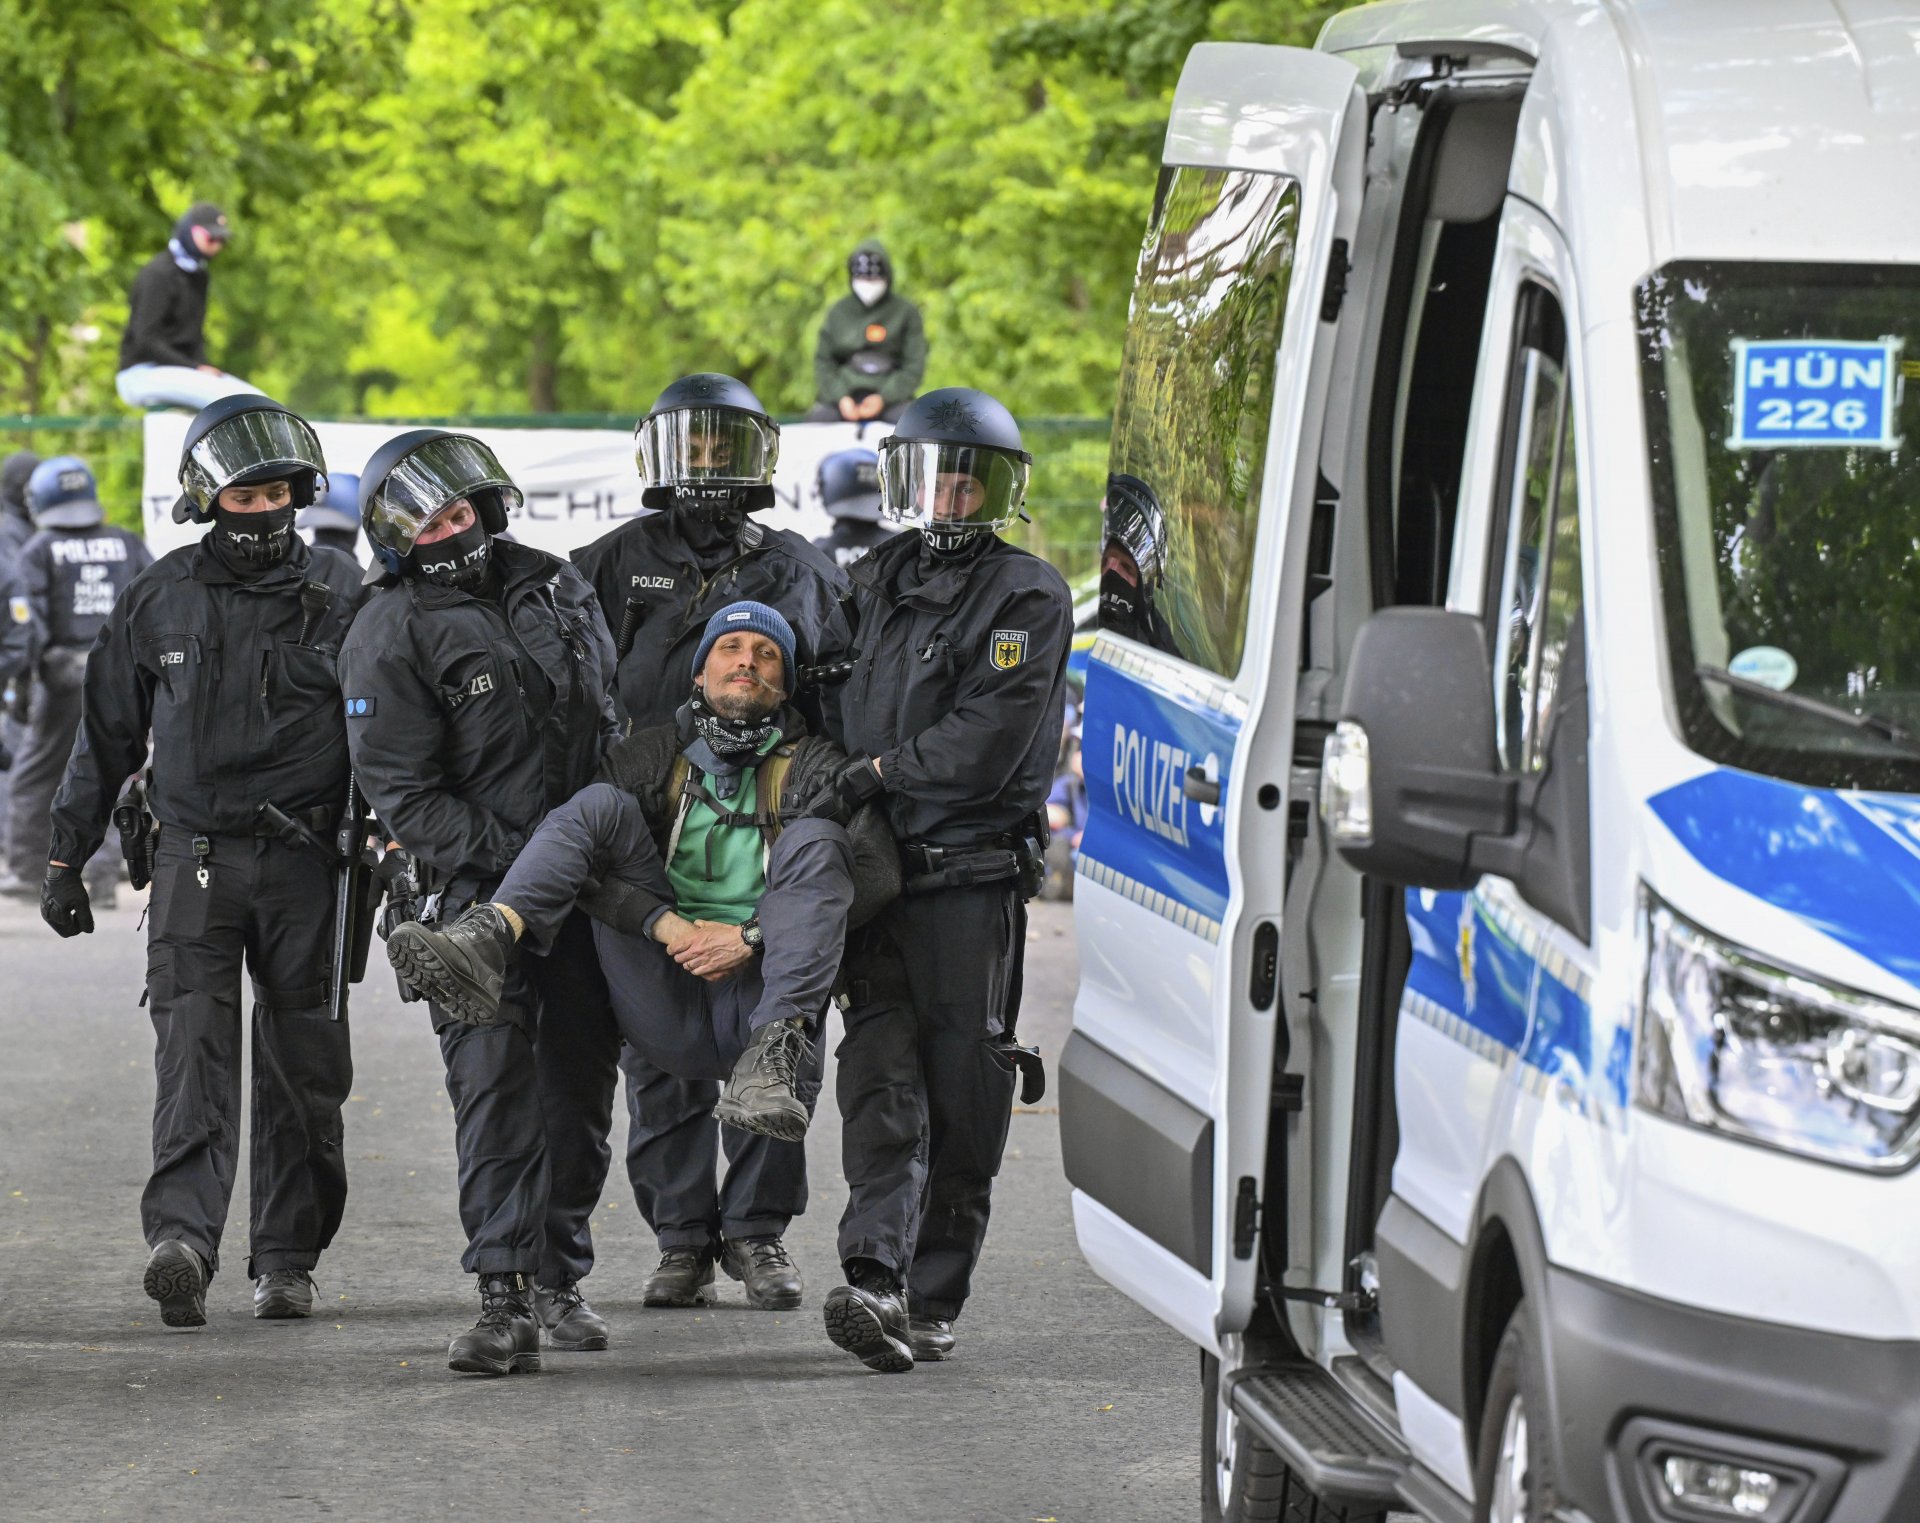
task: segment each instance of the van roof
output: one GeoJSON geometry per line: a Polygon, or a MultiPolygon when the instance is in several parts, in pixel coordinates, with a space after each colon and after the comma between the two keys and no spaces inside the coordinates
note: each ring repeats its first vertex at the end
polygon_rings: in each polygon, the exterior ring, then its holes
{"type": "Polygon", "coordinates": [[[1551,96],[1556,121],[1528,147],[1525,123],[1510,188],[1542,205],[1577,242],[1578,207],[1562,205],[1574,187],[1586,186],[1608,210],[1613,238],[1621,238],[1623,143],[1634,142],[1646,226],[1641,265],[1678,257],[1904,262],[1920,257],[1920,106],[1920,0],[1743,0],[1736,5],[1677,0],[1403,0],[1345,11],[1328,22],[1318,46],[1333,53],[1394,44],[1460,42],[1468,51],[1536,58],[1535,97],[1551,96]]]}

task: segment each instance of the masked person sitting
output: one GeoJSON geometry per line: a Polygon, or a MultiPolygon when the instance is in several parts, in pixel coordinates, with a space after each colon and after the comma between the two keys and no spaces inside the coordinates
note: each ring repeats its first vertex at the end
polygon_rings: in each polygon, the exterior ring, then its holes
{"type": "Polygon", "coordinates": [[[357,566],[300,542],[292,527],[297,507],[312,500],[326,469],[317,438],[304,420],[262,395],[241,395],[210,404],[187,428],[174,519],[210,526],[203,537],[144,568],[112,603],[85,664],[79,730],[51,810],[51,850],[41,914],[63,938],[95,929],[81,867],[99,846],[125,780],[151,759],[146,799],[152,818],[121,834],[138,885],[151,877],[146,990],[156,1040],[153,1166],[140,1206],[149,1255],[143,1282],[167,1326],[199,1327],[219,1254],[240,1148],[244,989],[251,985],[252,1127],[248,1274],[253,1277],[256,1318],[308,1317],[314,1296],[311,1274],[341,1221],[347,1189],[342,1112],[352,1081],[348,1021],[329,1019],[336,969],[331,938],[338,863],[286,838],[262,812],[270,803],[325,840],[344,815],[350,773],[335,656],[363,598],[357,566]]]}
{"type": "Polygon", "coordinates": [[[775,609],[747,600],[720,609],[707,624],[693,664],[693,692],[672,722],[639,731],[612,750],[599,781],[548,815],[491,895],[443,931],[405,925],[388,940],[389,954],[402,978],[466,1020],[485,1027],[498,1021],[503,985],[522,948],[541,953],[577,903],[587,906],[622,1039],[671,1075],[726,1081],[718,1114],[744,1130],[793,1142],[803,1139],[811,1112],[797,1088],[838,972],[848,925],[863,923],[898,891],[895,844],[879,811],[867,806],[843,828],[836,783],[847,757],[829,739],[813,735],[787,700],[795,678],[793,630],[775,609]]]}
{"type": "Polygon", "coordinates": [[[858,245],[848,261],[849,293],[837,300],[822,319],[815,352],[816,400],[805,421],[895,422],[918,391],[926,369],[928,345],[919,307],[896,291],[891,260],[878,240],[870,239],[858,245]]]}
{"type": "MultiPolygon", "coordinates": [[[[500,537],[521,495],[489,448],[473,437],[425,428],[399,435],[377,450],[361,477],[361,520],[376,558],[367,578],[379,584],[339,655],[348,738],[357,780],[390,838],[416,862],[424,900],[448,914],[488,897],[545,814],[591,781],[618,727],[608,697],[613,647],[590,588],[567,562],[500,537]]],[[[493,1376],[540,1368],[542,1333],[551,1347],[575,1351],[607,1348],[608,1329],[550,1253],[549,1200],[577,1166],[564,1141],[574,1082],[541,1034],[556,1012],[605,999],[584,916],[555,926],[549,956],[525,959],[505,988],[497,1023],[477,1029],[437,1002],[429,1007],[454,1107],[460,1218],[469,1242],[461,1266],[478,1277],[481,1318],[448,1346],[451,1369],[493,1376]]]]}

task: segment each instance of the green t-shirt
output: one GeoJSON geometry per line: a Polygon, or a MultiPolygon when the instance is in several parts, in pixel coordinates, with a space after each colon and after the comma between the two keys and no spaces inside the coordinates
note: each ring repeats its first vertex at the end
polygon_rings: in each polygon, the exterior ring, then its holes
{"type": "MultiPolygon", "coordinates": [[[[766,890],[764,840],[753,824],[724,825],[707,802],[696,796],[688,808],[668,870],[677,912],[687,919],[738,925],[751,918],[766,890]]],[[[709,777],[702,776],[703,785],[732,812],[751,815],[757,806],[758,768],[743,769],[737,793],[730,799],[720,794],[709,777]]]]}

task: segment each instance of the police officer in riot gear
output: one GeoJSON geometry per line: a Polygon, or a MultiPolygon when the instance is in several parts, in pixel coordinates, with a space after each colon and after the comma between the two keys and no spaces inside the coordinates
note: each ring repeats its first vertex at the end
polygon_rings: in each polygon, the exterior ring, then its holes
{"type": "Polygon", "coordinates": [[[137,883],[151,879],[147,996],[157,1039],[154,1166],[141,1203],[149,1254],[144,1283],[170,1327],[203,1324],[207,1283],[217,1268],[239,1145],[243,969],[253,988],[250,1274],[257,1318],[307,1317],[313,1302],[311,1272],[339,1226],[347,1191],[341,1112],[352,1082],[347,1022],[329,1018],[334,968],[330,933],[339,860],[285,838],[261,814],[271,804],[324,840],[341,821],[348,794],[348,756],[334,658],[361,599],[358,568],[328,551],[308,549],[292,532],[296,508],[311,500],[326,468],[314,433],[302,419],[261,395],[215,401],[192,420],[183,445],[175,519],[210,525],[208,534],[145,568],[110,609],[86,665],[79,733],[52,811],[52,844],[41,913],[62,937],[94,929],[78,866],[97,849],[113,812],[137,883]],[[152,745],[144,810],[115,810],[116,796],[147,760],[152,745]]]}
{"type": "Polygon", "coordinates": [[[832,532],[813,541],[816,546],[844,568],[890,538],[895,530],[881,521],[877,454],[869,449],[850,449],[824,456],[817,470],[816,491],[821,504],[834,520],[832,532]]]}
{"type": "Polygon", "coordinates": [[[12,760],[24,743],[24,714],[28,683],[24,665],[30,653],[32,616],[23,591],[14,580],[18,554],[34,531],[26,497],[26,484],[42,458],[31,450],[17,450],[0,461],[0,892],[23,896],[34,893],[31,880],[20,880],[9,868],[8,838],[12,760]]]}
{"type": "MultiPolygon", "coordinates": [[[[140,537],[105,522],[92,471],[77,457],[61,456],[41,462],[28,481],[27,497],[37,531],[22,548],[14,570],[14,582],[30,616],[33,633],[27,663],[31,692],[25,736],[12,772],[8,841],[11,872],[24,884],[44,876],[49,840],[48,812],[65,768],[81,718],[81,684],[90,648],[121,593],[153,560],[140,537]]],[[[87,881],[102,907],[112,907],[119,866],[110,852],[101,852],[88,864],[87,881]]]]}
{"type": "MultiPolygon", "coordinates": [[[[659,511],[621,526],[574,556],[615,631],[619,662],[616,695],[622,716],[635,732],[671,721],[684,695],[685,675],[712,612],[734,601],[753,600],[776,608],[793,629],[800,669],[844,663],[851,651],[850,584],[832,561],[792,531],[766,528],[751,516],[775,503],[771,484],[780,434],[753,391],[728,375],[694,374],[668,385],[635,428],[644,505],[659,511]]],[[[573,1023],[583,1045],[572,1066],[611,1085],[614,1054],[626,1074],[630,1117],[628,1170],[639,1208],[658,1236],[663,1259],[644,1292],[648,1306],[691,1306],[705,1299],[716,1261],[745,1282],[750,1303],[763,1309],[798,1306],[802,1281],[783,1244],[784,1232],[807,1201],[803,1146],[727,1129],[725,1184],[715,1185],[722,1131],[713,1118],[719,1086],[671,1076],[619,1042],[610,1009],[602,1023],[573,1023]]],[[[793,700],[813,733],[837,737],[838,711],[803,681],[793,700]]],[[[586,1221],[598,1191],[579,1198],[577,1244],[590,1255],[586,1221]]],[[[817,1066],[803,1088],[809,1105],[818,1093],[817,1066]]]]}
{"type": "Polygon", "coordinates": [[[327,488],[322,498],[301,511],[296,520],[296,528],[306,536],[310,544],[327,547],[359,562],[360,522],[358,510],[359,476],[347,473],[336,473],[329,478],[327,488]]]}
{"type": "Polygon", "coordinates": [[[1036,1055],[1014,1044],[1028,897],[1038,890],[1045,843],[1044,810],[1057,750],[1072,619],[1069,590],[1053,567],[999,537],[1021,511],[1030,464],[1013,417],[990,395],[951,387],[917,398],[880,449],[884,511],[919,530],[881,547],[852,569],[860,611],[861,655],[842,695],[850,763],[840,782],[848,806],[880,798],[902,847],[904,896],[850,941],[845,972],[850,1000],[837,1073],[849,1198],[838,1241],[849,1283],[828,1293],[824,1310],[829,1338],[874,1369],[903,1372],[917,1359],[945,1359],[987,1228],[991,1189],[1006,1141],[1017,1070],[1032,1104],[1041,1084],[1036,1055]]]}
{"type": "Polygon", "coordinates": [[[1102,631],[1130,638],[1167,653],[1180,654],[1172,630],[1157,600],[1165,565],[1166,538],[1164,510],[1150,487],[1137,476],[1117,472],[1109,475],[1103,506],[1103,548],[1099,581],[1099,625],[1102,631]]]}
{"type": "MultiPolygon", "coordinates": [[[[354,771],[389,839],[411,856],[441,920],[488,896],[545,814],[590,781],[617,727],[608,693],[613,673],[613,646],[590,588],[570,564],[500,537],[522,496],[486,445],[469,436],[422,428],[389,440],[369,461],[360,484],[361,519],[376,559],[367,580],[379,584],[342,650],[339,664],[354,771]]],[[[493,1375],[539,1369],[541,1336],[556,1350],[604,1349],[608,1328],[582,1298],[563,1234],[548,1226],[550,1177],[555,1202],[572,1201],[595,1162],[564,1058],[545,1040],[546,1011],[606,1000],[585,917],[574,913],[559,927],[547,956],[524,958],[507,983],[497,1025],[470,1027],[439,1005],[429,1005],[454,1105],[461,1220],[469,1241],[462,1267],[478,1277],[482,1316],[448,1348],[452,1369],[493,1375]]],[[[601,1112],[595,1193],[605,1170],[605,1112],[601,1112]]]]}

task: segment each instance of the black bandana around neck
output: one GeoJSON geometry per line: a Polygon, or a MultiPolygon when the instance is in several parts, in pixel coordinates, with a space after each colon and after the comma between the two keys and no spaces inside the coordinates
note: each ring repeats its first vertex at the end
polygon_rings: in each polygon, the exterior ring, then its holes
{"type": "Polygon", "coordinates": [[[769,748],[778,741],[782,733],[778,720],[778,710],[759,721],[728,720],[712,708],[703,692],[696,689],[687,707],[693,732],[721,762],[733,770],[745,764],[748,758],[769,748]]]}

